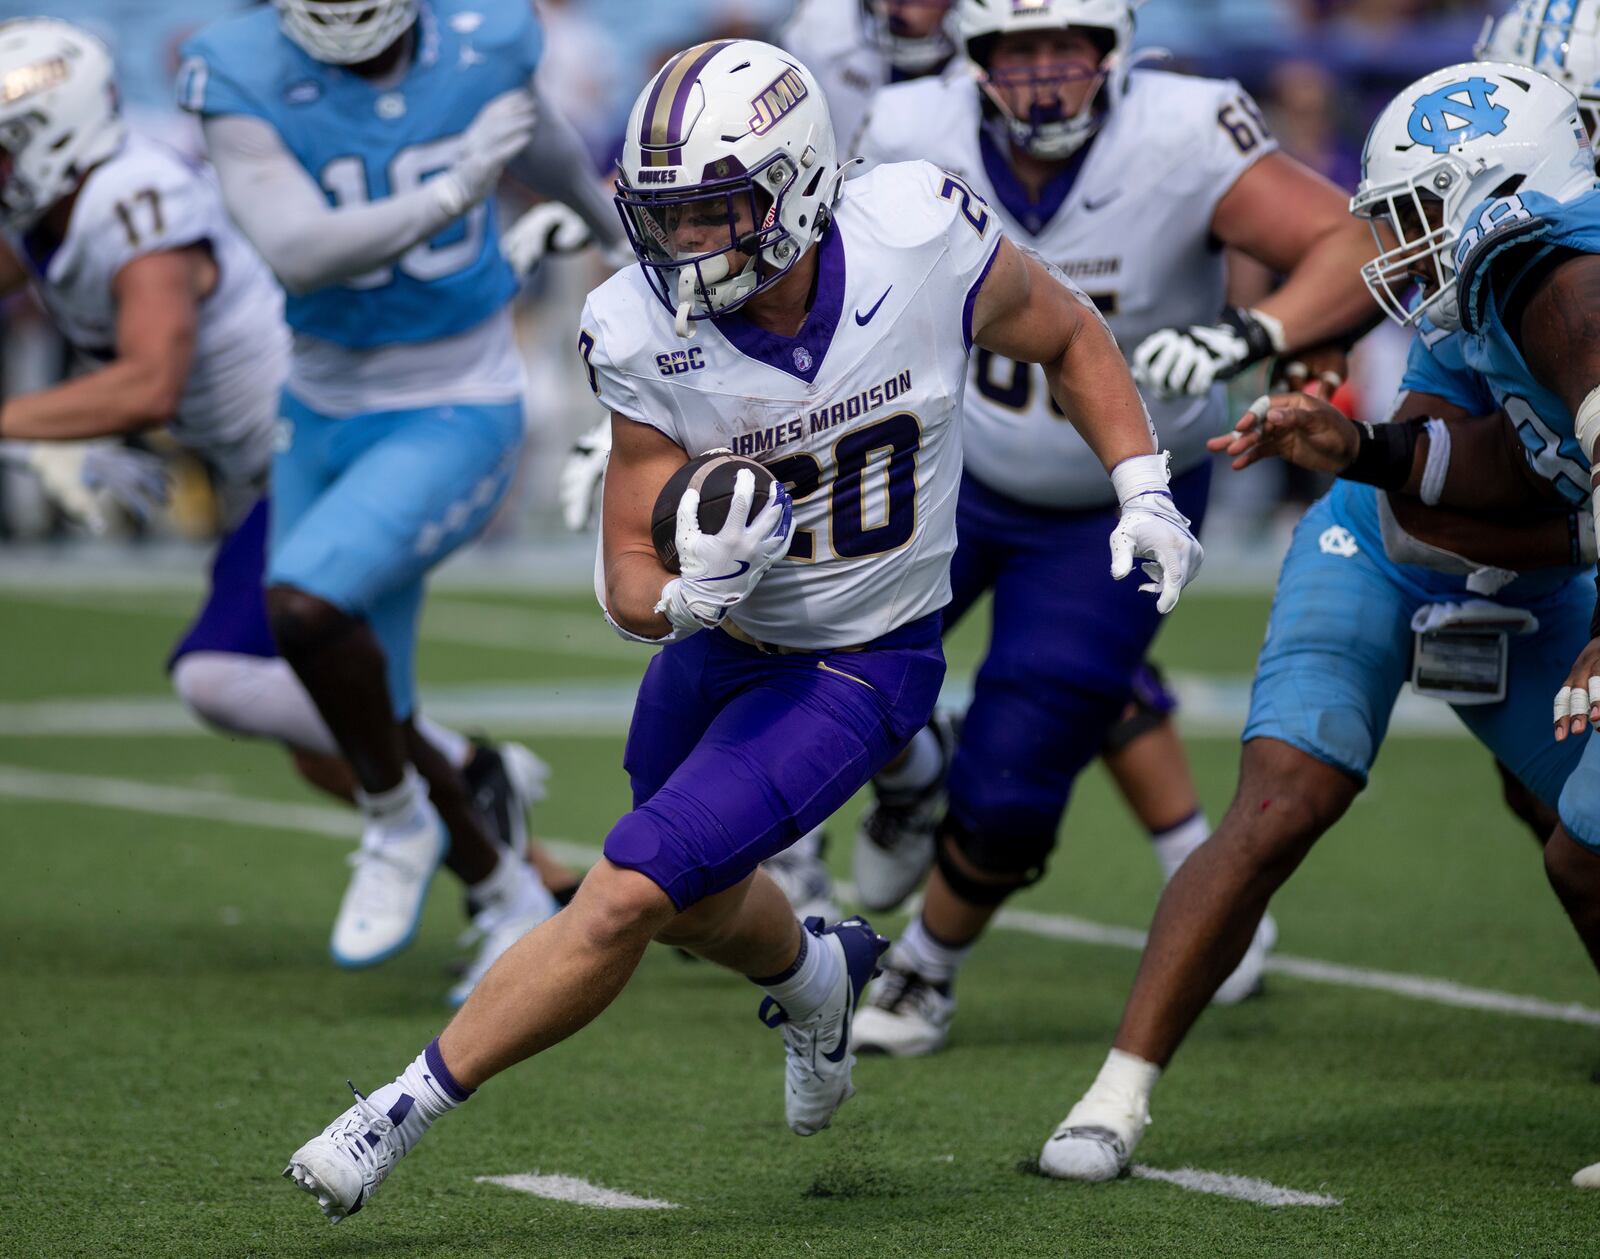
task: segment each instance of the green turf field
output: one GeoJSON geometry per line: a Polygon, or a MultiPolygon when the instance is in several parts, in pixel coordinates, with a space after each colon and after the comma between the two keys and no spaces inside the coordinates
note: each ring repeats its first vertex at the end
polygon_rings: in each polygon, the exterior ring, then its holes
{"type": "MultiPolygon", "coordinates": [[[[1238,1174],[1342,1201],[1340,1205],[1267,1208],[1138,1178],[1092,1188],[1047,1182],[1027,1165],[1101,1062],[1138,958],[1132,949],[997,929],[964,970],[952,1047],[928,1061],[860,1063],[857,1095],[827,1133],[802,1141],[783,1128],[780,1039],[756,1022],[757,992],[742,980],[664,952],[650,956],[622,1000],[578,1039],[495,1081],[406,1160],[368,1210],[334,1230],[278,1175],[287,1154],[347,1104],[346,1077],[371,1088],[387,1080],[439,1029],[461,909],[441,879],[417,945],[381,969],[351,975],[328,962],[325,939],[344,881],[342,817],[297,784],[275,748],[184,732],[166,703],[160,660],[192,603],[185,594],[87,590],[0,594],[0,984],[7,1085],[0,1152],[0,1254],[7,1256],[926,1256],[1585,1255],[1600,1252],[1600,1195],[1571,1189],[1570,1173],[1600,1157],[1594,976],[1545,885],[1535,845],[1502,810],[1488,756],[1460,738],[1405,734],[1390,741],[1371,788],[1275,903],[1284,956],[1339,964],[1329,983],[1273,973],[1263,998],[1207,1016],[1157,1092],[1140,1164],[1238,1174]],[[1519,1016],[1352,985],[1358,967],[1591,1008],[1564,1022],[1551,1004],[1519,1016]],[[528,1196],[474,1178],[555,1173],[677,1205],[671,1210],[606,1210],[528,1196]]],[[[556,769],[540,832],[592,850],[626,805],[616,721],[645,656],[611,640],[583,598],[446,591],[430,609],[421,662],[430,707],[529,741],[556,769]]],[[[1154,861],[1098,771],[1079,790],[1050,879],[1017,903],[1055,923],[1142,927],[1158,890],[1154,861]]],[[[1172,668],[1237,684],[1259,645],[1265,599],[1187,595],[1158,653],[1172,668]]],[[[1190,748],[1213,817],[1225,806],[1238,753],[1232,738],[1209,733],[1190,748]]],[[[982,632],[971,626],[951,653],[956,673],[970,669],[982,632]]]]}

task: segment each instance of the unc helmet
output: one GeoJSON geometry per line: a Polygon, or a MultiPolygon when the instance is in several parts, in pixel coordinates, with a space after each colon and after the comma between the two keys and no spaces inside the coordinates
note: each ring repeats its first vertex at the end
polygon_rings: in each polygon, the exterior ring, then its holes
{"type": "Polygon", "coordinates": [[[779,48],[753,40],[720,40],[697,45],[670,59],[643,90],[629,115],[615,199],[636,258],[662,303],[675,314],[679,336],[691,336],[690,322],[732,310],[782,277],[826,231],[842,177],[829,112],[819,85],[809,70],[779,48]],[[691,224],[703,247],[684,240],[691,224]],[[735,271],[733,253],[745,258],[735,271]]]}
{"type": "Polygon", "coordinates": [[[17,232],[29,230],[93,166],[111,156],[121,146],[127,130],[119,111],[112,58],[103,43],[86,32],[58,19],[30,18],[0,23],[0,219],[17,232]]]}
{"type": "Polygon", "coordinates": [[[915,6],[949,11],[951,0],[861,0],[864,26],[869,40],[895,70],[913,76],[929,73],[954,55],[955,45],[948,28],[948,11],[930,33],[919,37],[898,30],[896,6],[915,6]]]}
{"type": "Polygon", "coordinates": [[[1578,97],[1580,115],[1593,145],[1600,122],[1600,0],[1518,0],[1501,18],[1487,17],[1473,56],[1479,60],[1505,62],[1532,67],[1551,77],[1578,97]]]}
{"type": "Polygon", "coordinates": [[[315,60],[330,64],[351,65],[372,59],[386,50],[418,19],[418,0],[272,0],[284,34],[315,60]]]}
{"type": "Polygon", "coordinates": [[[1013,141],[1034,156],[1048,160],[1061,160],[1080,149],[1096,132],[1107,107],[1123,90],[1133,33],[1135,5],[1128,0],[960,0],[957,17],[959,39],[985,94],[1002,119],[1013,141]],[[1077,112],[1065,117],[1057,104],[1034,102],[1025,118],[1015,114],[996,89],[1009,86],[1027,86],[1047,91],[1057,89],[1076,75],[1061,73],[1043,76],[1031,70],[997,75],[989,69],[989,57],[996,40],[1007,33],[1079,28],[1094,36],[1103,53],[1099,67],[1093,75],[1095,86],[1077,112]]]}
{"type": "Polygon", "coordinates": [[[1399,243],[1363,266],[1362,276],[1381,308],[1404,327],[1428,317],[1435,326],[1450,330],[1459,325],[1453,252],[1472,212],[1488,199],[1534,190],[1564,201],[1594,185],[1593,155],[1572,94],[1550,78],[1527,67],[1497,62],[1457,64],[1430,74],[1400,92],[1378,117],[1367,139],[1362,160],[1362,178],[1351,204],[1352,213],[1371,221],[1381,250],[1386,243],[1378,225],[1388,224],[1399,243]]]}

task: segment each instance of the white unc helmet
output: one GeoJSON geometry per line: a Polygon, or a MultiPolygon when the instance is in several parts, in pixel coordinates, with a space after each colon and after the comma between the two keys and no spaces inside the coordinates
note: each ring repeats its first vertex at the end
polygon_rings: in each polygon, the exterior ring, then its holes
{"type": "Polygon", "coordinates": [[[284,34],[310,56],[321,62],[342,65],[358,64],[376,57],[388,48],[418,19],[418,0],[273,0],[284,34]]]}
{"type": "Polygon", "coordinates": [[[1458,327],[1453,251],[1471,213],[1488,199],[1534,190],[1564,201],[1594,186],[1593,154],[1572,93],[1539,72],[1505,62],[1459,64],[1431,73],[1399,93],[1374,123],[1363,153],[1361,182],[1351,203],[1352,214],[1371,220],[1381,248],[1380,223],[1390,226],[1399,243],[1363,266],[1363,279],[1386,314],[1407,327],[1427,316],[1440,329],[1458,327]]]}
{"type": "Polygon", "coordinates": [[[57,19],[33,18],[0,23],[0,219],[17,232],[31,229],[51,206],[69,193],[82,175],[119,149],[127,130],[118,110],[112,58],[102,43],[84,31],[57,19]]]}
{"type": "Polygon", "coordinates": [[[691,336],[690,322],[730,311],[783,276],[825,232],[842,177],[827,103],[812,73],[782,50],[756,40],[723,40],[699,44],[669,59],[636,101],[628,122],[615,199],[637,259],[661,301],[676,315],[679,336],[691,336]],[[690,249],[679,244],[684,223],[716,223],[715,248],[690,249]],[[747,260],[734,272],[730,252],[744,254],[747,260]]]}
{"type": "Polygon", "coordinates": [[[1501,18],[1487,18],[1473,55],[1477,60],[1505,62],[1532,67],[1554,79],[1578,98],[1580,114],[1593,145],[1600,122],[1600,0],[1518,0],[1501,18]]]}
{"type": "Polygon", "coordinates": [[[1135,4],[1127,0],[960,0],[957,19],[960,41],[987,97],[999,112],[1014,142],[1036,157],[1055,161],[1072,155],[1094,135],[1108,106],[1122,91],[1129,63],[1128,52],[1133,37],[1135,4]],[[1096,75],[1097,90],[1091,92],[1082,107],[1069,118],[1049,103],[1036,103],[1024,118],[1016,115],[995,89],[1004,86],[1029,86],[1048,90],[1067,81],[1066,75],[1041,76],[1030,72],[998,78],[988,69],[990,51],[997,38],[1009,33],[1074,28],[1098,34],[1103,56],[1096,75]]]}

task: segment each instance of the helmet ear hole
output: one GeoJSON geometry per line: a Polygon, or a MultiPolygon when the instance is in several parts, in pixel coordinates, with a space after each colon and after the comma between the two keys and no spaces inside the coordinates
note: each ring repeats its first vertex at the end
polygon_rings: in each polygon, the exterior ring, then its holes
{"type": "Polygon", "coordinates": [[[1525,182],[1525,177],[1520,173],[1507,179],[1493,189],[1491,196],[1495,198],[1507,197],[1515,193],[1525,182]]]}

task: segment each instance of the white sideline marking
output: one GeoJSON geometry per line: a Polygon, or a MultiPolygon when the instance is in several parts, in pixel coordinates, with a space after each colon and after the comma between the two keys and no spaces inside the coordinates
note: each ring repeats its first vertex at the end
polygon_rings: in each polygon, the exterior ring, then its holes
{"type": "Polygon", "coordinates": [[[1283,1188],[1255,1178],[1201,1170],[1185,1167],[1172,1172],[1143,1165],[1135,1165],[1129,1170],[1134,1178],[1171,1183],[1187,1190],[1232,1198],[1267,1207],[1300,1206],[1328,1207],[1342,1205],[1341,1198],[1283,1188]]]}
{"type": "MultiPolygon", "coordinates": [[[[202,818],[355,841],[359,825],[352,810],[327,806],[253,799],[218,791],[57,772],[0,764],[0,796],[79,805],[91,805],[159,815],[202,818]]],[[[1352,966],[1273,953],[1265,969],[1312,982],[1375,991],[1446,1006],[1600,1028],[1600,1009],[1473,987],[1446,980],[1352,966]]],[[[994,919],[997,927],[1043,938],[1142,950],[1146,934],[1135,929],[1098,923],[1072,916],[1021,910],[1004,910],[994,919]]],[[[576,864],[592,863],[600,854],[591,846],[540,837],[540,842],[559,859],[576,864]]]]}
{"type": "Polygon", "coordinates": [[[477,1176],[476,1183],[492,1184],[547,1199],[606,1209],[677,1209],[677,1204],[668,1201],[642,1197],[592,1184],[580,1178],[562,1175],[544,1175],[531,1173],[494,1176],[477,1176]]]}

